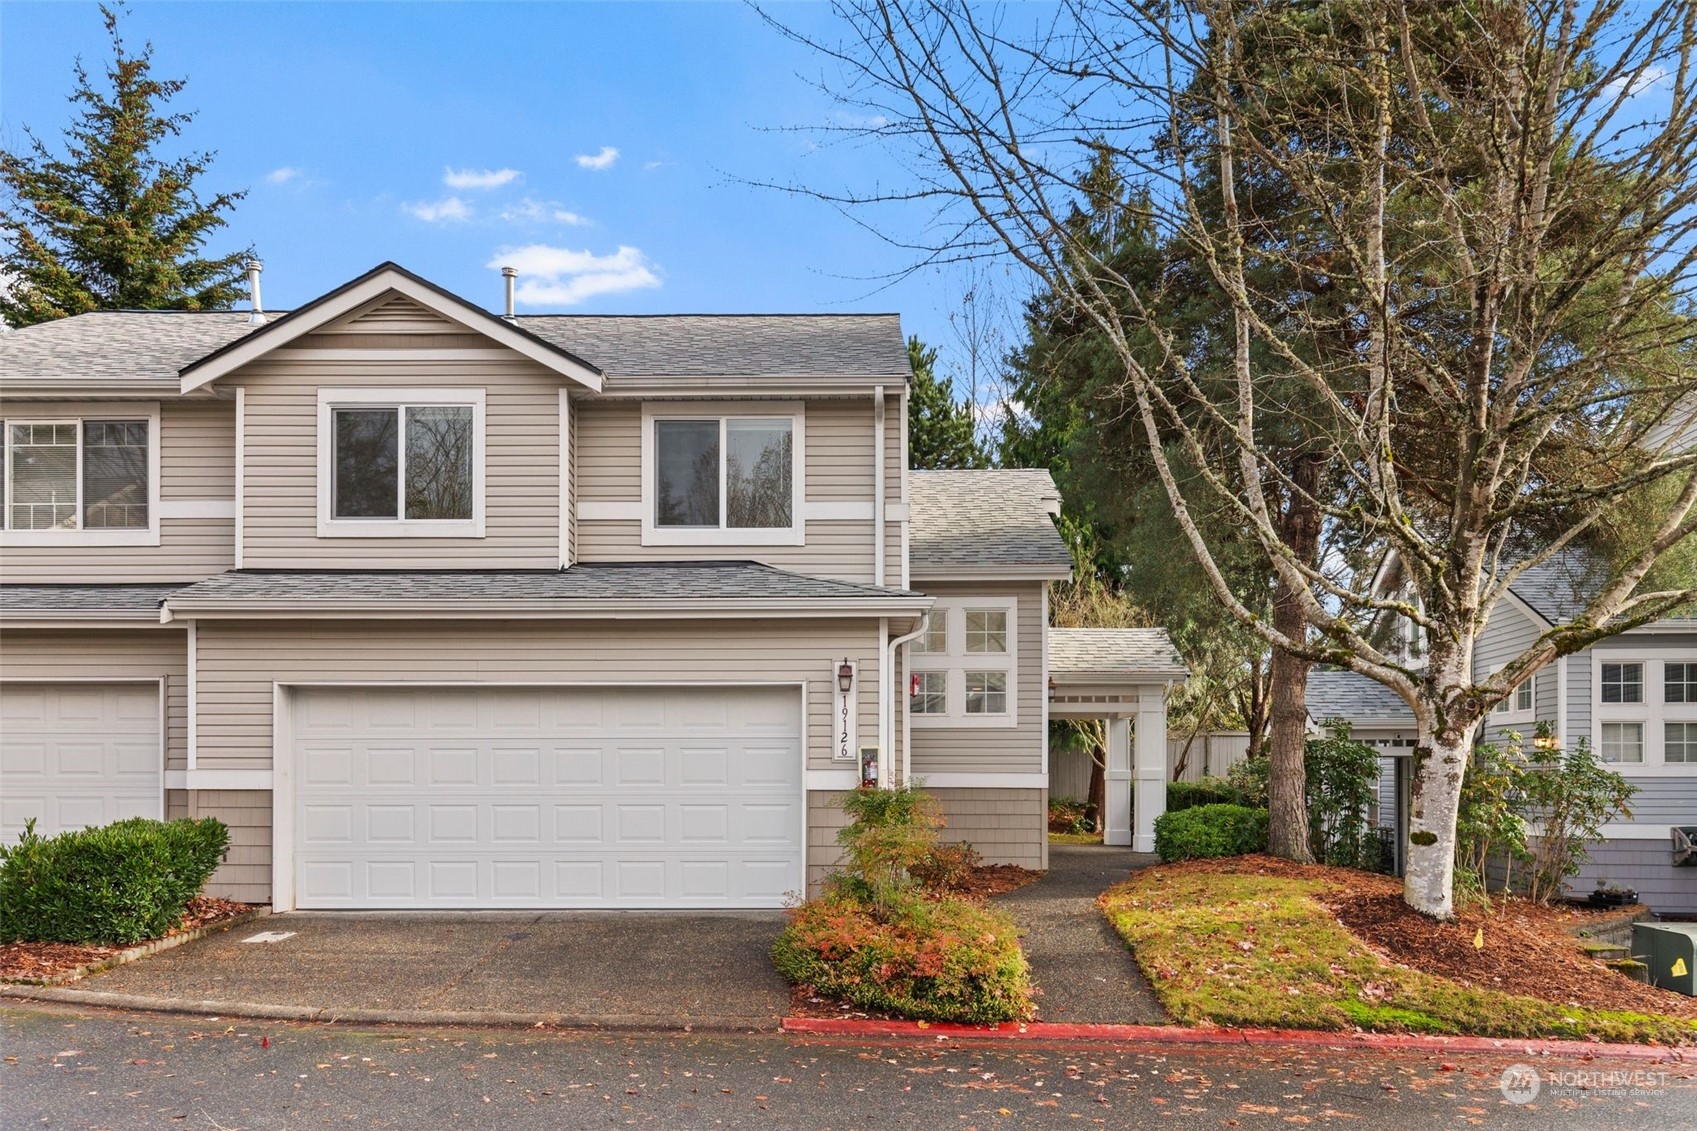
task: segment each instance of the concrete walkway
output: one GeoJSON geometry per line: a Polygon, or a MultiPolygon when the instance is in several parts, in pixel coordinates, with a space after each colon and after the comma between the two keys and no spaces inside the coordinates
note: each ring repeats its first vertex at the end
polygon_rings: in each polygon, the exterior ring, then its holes
{"type": "Polygon", "coordinates": [[[1050,845],[1050,870],[1041,880],[995,900],[1015,917],[1023,932],[1022,941],[1042,995],[1038,1001],[1038,1018],[1047,1023],[1161,1024],[1168,1019],[1122,940],[1114,932],[1095,903],[1095,898],[1134,869],[1156,863],[1158,858],[1126,849],[1094,845],[1050,845]]]}
{"type": "Polygon", "coordinates": [[[129,1008],[147,1008],[137,1000],[254,1004],[333,1015],[462,1015],[467,1022],[498,1017],[545,1019],[562,1024],[632,1028],[775,1030],[788,1007],[788,986],[773,968],[767,954],[783,923],[782,912],[724,912],[370,913],[299,912],[272,916],[77,982],[74,990],[123,996],[129,1008]],[[278,942],[247,941],[264,932],[292,934],[278,942]]]}

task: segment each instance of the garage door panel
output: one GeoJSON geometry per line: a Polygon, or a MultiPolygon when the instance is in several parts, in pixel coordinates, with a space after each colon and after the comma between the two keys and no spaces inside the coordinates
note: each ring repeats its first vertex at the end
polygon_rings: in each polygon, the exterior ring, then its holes
{"type": "Polygon", "coordinates": [[[0,836],[12,842],[31,818],[42,836],[138,816],[158,818],[162,815],[162,774],[158,684],[11,684],[0,685],[0,836]]]}
{"type": "MultiPolygon", "coordinates": [[[[407,689],[304,690],[299,717],[347,718],[339,745],[351,762],[348,774],[304,777],[298,793],[298,904],[303,907],[556,907],[775,906],[802,884],[802,800],[799,702],[796,694],[772,689],[407,689]],[[369,719],[406,717],[409,712],[380,710],[376,697],[420,699],[436,700],[404,748],[388,729],[377,743],[369,719]],[[346,841],[306,836],[311,807],[328,801],[350,809],[346,841]],[[475,736],[447,743],[433,723],[444,704],[479,722],[475,736]],[[745,717],[781,719],[787,707],[789,735],[747,734],[736,729],[745,717]],[[364,706],[344,712],[315,710],[314,698],[340,695],[360,699],[364,706]],[[669,720],[692,720],[685,735],[664,730],[669,720]],[[708,741],[696,741],[707,726],[723,732],[708,741]],[[584,724],[599,719],[599,733],[584,724]]],[[[342,824],[320,831],[341,837],[342,824]]]]}

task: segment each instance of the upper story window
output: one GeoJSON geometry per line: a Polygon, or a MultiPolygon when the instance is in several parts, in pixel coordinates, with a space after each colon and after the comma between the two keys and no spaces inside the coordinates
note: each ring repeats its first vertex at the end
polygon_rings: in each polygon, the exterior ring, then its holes
{"type": "Polygon", "coordinates": [[[55,413],[27,417],[15,414],[0,423],[0,525],[7,545],[157,545],[158,406],[85,406],[100,413],[69,415],[65,406],[55,406],[55,413]]]}
{"type": "Polygon", "coordinates": [[[1667,658],[1626,659],[1619,653],[1597,655],[1594,660],[1595,689],[1592,701],[1592,743],[1603,761],[1633,766],[1636,773],[1685,775],[1697,768],[1697,654],[1683,648],[1667,658]]]}
{"type": "Polygon", "coordinates": [[[779,414],[769,406],[752,405],[747,409],[708,412],[646,408],[643,440],[644,544],[801,544],[800,502],[802,498],[801,420],[798,409],[779,414]]]}
{"type": "Polygon", "coordinates": [[[417,390],[329,389],[319,392],[319,536],[480,537],[483,532],[483,390],[417,390]]]}
{"type": "Polygon", "coordinates": [[[914,725],[940,727],[1009,727],[1017,725],[1017,599],[1010,597],[939,598],[932,608],[926,633],[908,644],[908,662],[915,675],[910,711],[914,725]]]}
{"type": "Polygon", "coordinates": [[[1536,676],[1523,680],[1492,708],[1494,714],[1505,719],[1530,719],[1534,712],[1535,704],[1536,676]]]}

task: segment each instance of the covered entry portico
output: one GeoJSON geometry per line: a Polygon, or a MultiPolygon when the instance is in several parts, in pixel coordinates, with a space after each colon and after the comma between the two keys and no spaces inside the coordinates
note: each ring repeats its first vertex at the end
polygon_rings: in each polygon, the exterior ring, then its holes
{"type": "Polygon", "coordinates": [[[1165,810],[1167,766],[1166,701],[1172,687],[1188,679],[1188,672],[1164,629],[1055,628],[1050,631],[1048,658],[1050,718],[1099,719],[1106,723],[1106,793],[1103,820],[1105,845],[1129,846],[1140,852],[1154,852],[1154,822],[1165,810]]]}

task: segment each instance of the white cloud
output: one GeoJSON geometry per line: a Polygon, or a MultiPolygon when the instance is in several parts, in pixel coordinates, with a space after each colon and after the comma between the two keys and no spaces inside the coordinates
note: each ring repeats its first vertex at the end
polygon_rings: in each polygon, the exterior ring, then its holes
{"type": "Polygon", "coordinates": [[[469,168],[458,170],[448,167],[444,171],[443,181],[446,186],[458,190],[485,190],[503,187],[521,178],[521,172],[511,168],[503,168],[496,170],[480,170],[469,168]]]}
{"type": "Polygon", "coordinates": [[[439,201],[431,202],[403,203],[402,210],[415,218],[429,223],[444,222],[455,222],[468,220],[472,214],[471,206],[456,196],[450,196],[439,201]]]}
{"type": "Polygon", "coordinates": [[[585,154],[576,155],[575,160],[580,167],[594,171],[603,171],[611,167],[618,159],[620,152],[617,148],[609,146],[603,146],[598,153],[593,155],[585,154]]]}
{"type": "Polygon", "coordinates": [[[645,163],[642,167],[644,171],[651,171],[659,169],[665,166],[668,163],[660,160],[652,160],[645,163]]]}
{"type": "Polygon", "coordinates": [[[503,208],[499,215],[501,220],[511,223],[529,223],[534,224],[555,223],[571,226],[585,226],[591,222],[585,217],[562,207],[557,202],[541,201],[526,196],[516,204],[510,204],[503,208]]]}
{"type": "Polygon", "coordinates": [[[1667,69],[1661,66],[1652,64],[1636,75],[1624,75],[1607,83],[1605,89],[1610,96],[1617,97],[1624,92],[1628,97],[1636,96],[1658,86],[1663,85],[1669,76],[1667,69]]]}
{"type": "Polygon", "coordinates": [[[273,170],[265,175],[265,180],[272,184],[285,184],[302,176],[302,171],[299,167],[285,166],[273,170]]]}
{"type": "Polygon", "coordinates": [[[661,286],[661,281],[645,255],[637,248],[622,245],[613,253],[604,255],[541,244],[533,244],[501,251],[486,264],[491,270],[510,265],[520,273],[515,300],[527,306],[571,306],[597,295],[622,293],[661,286]]]}

